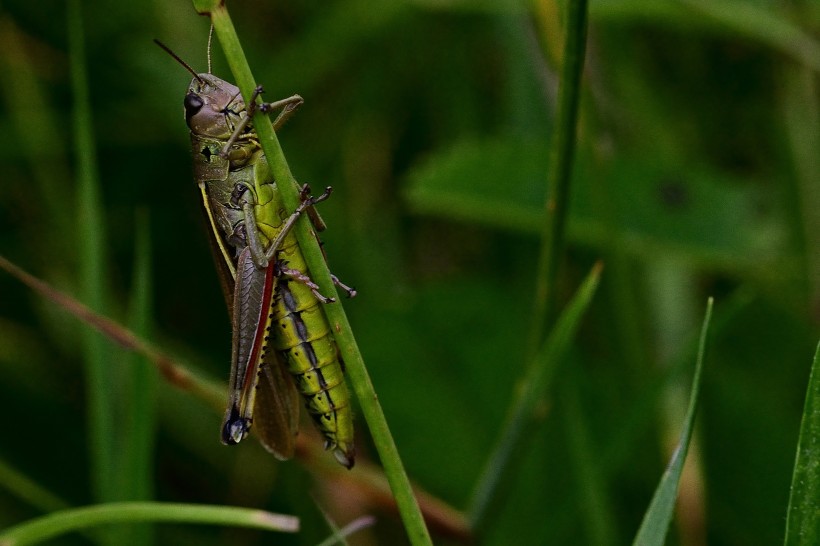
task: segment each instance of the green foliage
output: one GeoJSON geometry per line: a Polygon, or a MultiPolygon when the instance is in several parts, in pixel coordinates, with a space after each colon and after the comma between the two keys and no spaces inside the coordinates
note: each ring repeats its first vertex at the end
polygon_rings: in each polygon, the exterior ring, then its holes
{"type": "MultiPolygon", "coordinates": [[[[497,494],[500,501],[482,525],[482,543],[619,544],[633,540],[667,462],[685,412],[703,300],[716,296],[692,457],[695,477],[679,486],[690,502],[668,532],[669,543],[770,544],[784,540],[787,509],[795,456],[820,307],[820,198],[817,191],[820,112],[817,73],[819,10],[810,2],[783,3],[733,0],[732,10],[701,1],[592,1],[590,27],[558,308],[563,309],[597,259],[605,261],[600,287],[560,367],[497,494]]],[[[321,235],[332,270],[361,293],[344,306],[411,480],[456,508],[465,509],[525,373],[540,231],[543,224],[563,13],[554,2],[228,2],[254,76],[270,101],[299,92],[307,102],[278,135],[296,181],[335,189],[320,211],[330,228],[321,235]]],[[[0,31],[0,254],[89,304],[100,296],[105,313],[148,333],[152,341],[186,360],[202,377],[227,378],[231,333],[197,204],[181,102],[190,76],[150,42],[159,37],[197,70],[205,71],[208,23],[187,1],[146,4],[105,0],[82,5],[89,110],[81,116],[93,131],[99,187],[98,206],[79,202],[81,166],[94,151],[78,153],[72,110],[76,102],[64,3],[3,1],[0,31]],[[150,242],[136,252],[135,210],[149,210],[150,242]]],[[[308,490],[340,528],[353,519],[342,482],[313,481],[315,467],[273,462],[252,441],[231,450],[218,444],[219,415],[200,399],[144,375],[120,352],[101,361],[117,378],[96,388],[85,384],[84,326],[0,273],[0,403],[7,425],[0,455],[0,527],[20,524],[57,508],[97,503],[105,480],[135,498],[254,507],[300,516],[303,530],[278,544],[316,544],[330,533],[308,490]],[[96,449],[106,446],[134,458],[115,462],[148,479],[103,474],[96,449]],[[113,398],[112,430],[92,426],[87,413],[97,397],[113,398]],[[123,411],[127,399],[146,411],[123,411]]],[[[252,544],[268,538],[246,531],[163,524],[154,528],[156,544],[252,544]]],[[[389,511],[372,501],[359,508],[379,518],[371,533],[379,543],[400,543],[403,533],[389,511]]],[[[793,495],[788,529],[811,515],[793,495]]],[[[223,52],[214,46],[213,72],[229,79],[223,52]]],[[[370,440],[360,431],[362,460],[376,459],[370,440]]],[[[432,525],[435,543],[448,540],[432,525]]]]}

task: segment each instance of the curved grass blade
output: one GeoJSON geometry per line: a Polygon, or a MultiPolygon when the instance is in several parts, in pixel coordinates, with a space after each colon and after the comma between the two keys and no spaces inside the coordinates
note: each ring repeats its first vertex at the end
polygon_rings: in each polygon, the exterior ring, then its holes
{"type": "Polygon", "coordinates": [[[786,525],[785,546],[808,546],[820,543],[820,509],[817,504],[820,496],[820,345],[818,344],[813,363],[808,385],[794,469],[786,525]]]}
{"type": "Polygon", "coordinates": [[[678,444],[662,477],[636,536],[633,545],[646,546],[663,545],[673,514],[679,487],[679,481],[682,473],[694,426],[694,420],[697,408],[707,336],[712,315],[713,299],[709,298],[701,333],[694,377],[691,390],[689,406],[678,444]]]}
{"type": "Polygon", "coordinates": [[[299,520],[294,516],[277,514],[260,510],[225,506],[150,502],[123,502],[69,509],[47,515],[10,528],[0,533],[0,546],[21,546],[41,542],[71,532],[106,524],[128,522],[166,522],[189,523],[246,527],[274,531],[295,533],[299,530],[299,520]]]}

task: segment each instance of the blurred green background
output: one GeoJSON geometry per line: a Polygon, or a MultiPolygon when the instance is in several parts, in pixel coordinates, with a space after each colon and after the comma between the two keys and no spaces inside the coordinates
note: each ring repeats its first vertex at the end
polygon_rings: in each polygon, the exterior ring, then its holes
{"type": "MultiPolygon", "coordinates": [[[[620,544],[632,539],[663,469],[682,418],[706,296],[717,298],[693,458],[697,464],[681,486],[688,505],[669,537],[670,544],[772,544],[782,540],[797,434],[820,314],[820,3],[808,1],[592,0],[561,302],[565,302],[597,259],[604,262],[603,282],[578,337],[484,526],[482,544],[620,544]]],[[[346,309],[410,477],[419,485],[459,510],[465,508],[525,366],[552,122],[556,97],[562,8],[554,2],[427,0],[385,2],[317,1],[228,3],[251,67],[270,101],[299,92],[306,102],[279,136],[296,180],[335,190],[320,211],[330,227],[322,236],[333,272],[360,291],[346,309]]],[[[134,328],[216,381],[228,377],[230,327],[208,246],[191,169],[181,101],[191,77],[151,41],[160,38],[199,71],[205,71],[209,23],[186,0],[85,2],[82,8],[89,92],[103,215],[99,228],[79,198],[65,2],[4,0],[0,6],[0,255],[134,328]],[[133,258],[140,243],[153,268],[133,258]]],[[[168,525],[134,531],[128,541],[167,544],[315,544],[329,533],[311,495],[342,525],[361,512],[379,517],[375,528],[358,536],[361,544],[393,544],[406,540],[396,518],[365,497],[333,498],[299,462],[277,463],[251,441],[231,450],[218,444],[220,415],[198,400],[171,387],[127,353],[105,348],[106,389],[116,403],[106,421],[116,439],[111,474],[131,481],[129,497],[260,507],[301,516],[304,530],[295,538],[231,529],[168,525]],[[144,463],[137,471],[126,467],[137,451],[144,463]]],[[[84,377],[83,325],[0,273],[0,410],[5,416],[0,461],[72,506],[119,497],[125,488],[101,493],[88,427],[89,383],[84,377]]],[[[40,515],[48,505],[20,498],[0,476],[0,528],[40,515]]],[[[358,420],[361,460],[373,457],[364,423],[358,420]]],[[[212,72],[231,80],[216,44],[212,72]]]]}

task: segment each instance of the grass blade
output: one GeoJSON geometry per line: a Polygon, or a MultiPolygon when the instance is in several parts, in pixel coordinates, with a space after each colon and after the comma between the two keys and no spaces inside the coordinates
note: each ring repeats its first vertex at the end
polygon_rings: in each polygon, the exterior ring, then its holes
{"type": "Polygon", "coordinates": [[[820,498],[820,418],[820,344],[818,344],[813,363],[808,385],[794,469],[786,525],[785,542],[786,546],[807,546],[820,543],[820,510],[817,503],[820,498]]]}
{"type": "MultiPolygon", "coordinates": [[[[87,76],[81,4],[78,0],[68,2],[68,27],[72,88],[74,99],[75,158],[79,188],[77,210],[83,211],[83,220],[80,224],[78,247],[81,259],[80,274],[83,298],[91,308],[101,311],[106,309],[105,268],[102,210],[87,76]]],[[[115,478],[115,403],[113,385],[113,368],[105,364],[110,358],[111,348],[102,336],[90,330],[83,330],[83,340],[88,408],[89,450],[91,454],[91,473],[95,496],[99,501],[114,500],[116,493],[115,478]]]]}
{"type": "Polygon", "coordinates": [[[692,386],[688,410],[678,444],[656,490],[652,500],[636,536],[633,544],[641,546],[663,545],[671,522],[677,497],[680,477],[682,473],[692,434],[699,396],[699,392],[708,331],[712,315],[713,299],[709,298],[701,333],[695,371],[692,386]]]}
{"type": "Polygon", "coordinates": [[[124,502],[84,507],[65,510],[34,519],[6,530],[0,533],[0,546],[21,546],[44,541],[67,533],[105,524],[128,522],[171,522],[234,526],[293,533],[299,531],[299,519],[293,516],[272,513],[259,510],[224,506],[147,502],[124,502]]]}
{"type": "MultiPolygon", "coordinates": [[[[145,501],[153,498],[154,455],[156,426],[156,397],[158,376],[156,368],[149,365],[146,358],[135,353],[129,353],[124,371],[127,375],[128,392],[121,407],[125,429],[120,436],[121,491],[120,500],[145,501]]],[[[133,332],[141,338],[149,338],[152,292],[150,231],[147,211],[141,210],[137,216],[135,258],[129,321],[133,332]]],[[[145,524],[120,530],[118,539],[123,544],[153,544],[151,528],[145,524]]]]}
{"type": "Polygon", "coordinates": [[[536,287],[530,347],[537,347],[555,316],[557,307],[555,294],[560,263],[564,253],[564,239],[569,203],[570,187],[575,144],[581,80],[584,62],[587,28],[587,0],[569,0],[568,6],[558,103],[553,137],[550,147],[550,161],[546,181],[551,185],[545,206],[546,220],[543,226],[536,287]]]}

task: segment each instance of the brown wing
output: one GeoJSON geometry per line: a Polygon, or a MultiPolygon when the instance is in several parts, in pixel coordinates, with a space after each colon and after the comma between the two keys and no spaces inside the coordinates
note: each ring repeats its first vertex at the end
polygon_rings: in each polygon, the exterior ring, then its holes
{"type": "Polygon", "coordinates": [[[292,379],[278,359],[278,353],[271,344],[268,336],[277,286],[274,263],[263,269],[256,268],[250,256],[250,250],[247,246],[239,256],[236,267],[236,282],[233,306],[233,328],[232,361],[229,391],[229,400],[222,428],[222,441],[227,444],[239,443],[251,429],[255,431],[262,445],[275,456],[282,460],[292,457],[298,425],[299,397],[292,379]]]}
{"type": "Polygon", "coordinates": [[[293,456],[298,427],[298,422],[300,407],[300,397],[291,378],[287,372],[277,353],[271,349],[266,355],[259,380],[256,399],[256,408],[252,430],[256,433],[262,445],[278,459],[285,460],[293,456]]]}

